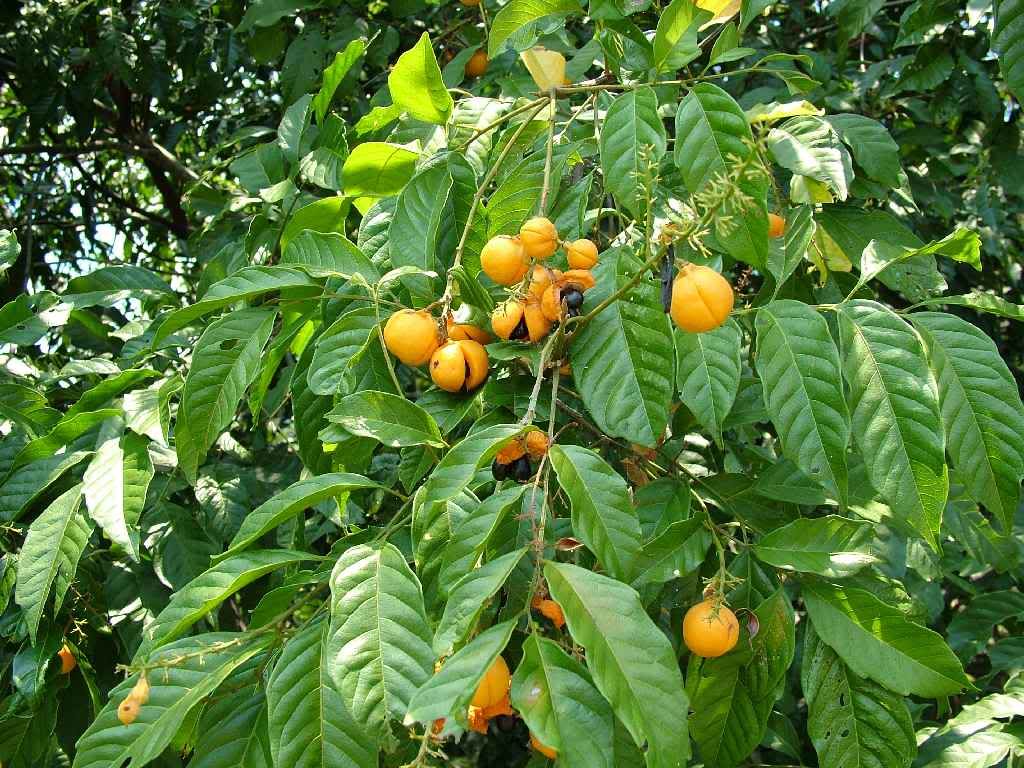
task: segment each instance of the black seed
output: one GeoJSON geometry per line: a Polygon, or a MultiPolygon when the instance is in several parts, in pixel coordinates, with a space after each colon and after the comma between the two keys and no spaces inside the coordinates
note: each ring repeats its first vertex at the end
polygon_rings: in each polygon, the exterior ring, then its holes
{"type": "Polygon", "coordinates": [[[532,469],[528,457],[525,455],[515,461],[512,465],[511,469],[515,480],[522,482],[529,480],[532,475],[532,469]]]}
{"type": "Polygon", "coordinates": [[[509,466],[501,463],[496,459],[492,462],[492,474],[495,480],[501,481],[507,478],[509,466]]]}
{"type": "Polygon", "coordinates": [[[568,309],[578,309],[582,306],[584,298],[583,293],[578,290],[572,289],[562,294],[562,297],[568,309]]]}
{"type": "Polygon", "coordinates": [[[577,308],[568,308],[566,311],[566,316],[569,318],[576,317],[581,314],[581,310],[577,308]]]}
{"type": "Polygon", "coordinates": [[[528,338],[528,328],[524,317],[523,316],[509,337],[512,340],[518,340],[528,338]]]}

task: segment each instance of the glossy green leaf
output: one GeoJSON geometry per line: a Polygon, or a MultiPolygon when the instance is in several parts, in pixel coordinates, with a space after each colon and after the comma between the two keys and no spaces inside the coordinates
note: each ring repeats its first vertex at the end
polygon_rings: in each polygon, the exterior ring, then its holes
{"type": "Polygon", "coordinates": [[[972,687],[955,655],[938,634],[908,619],[903,612],[862,589],[849,587],[839,587],[823,583],[806,584],[803,594],[812,623],[823,641],[835,650],[846,665],[858,675],[869,678],[895,692],[930,697],[953,695],[972,687]]]}
{"type": "Polygon", "coordinates": [[[752,141],[752,134],[744,111],[728,93],[712,83],[698,83],[680,103],[675,117],[676,139],[674,150],[674,160],[682,175],[688,189],[693,193],[701,192],[715,177],[723,176],[731,165],[751,154],[748,142],[752,141]]]}
{"type": "MultiPolygon", "coordinates": [[[[446,226],[450,227],[450,200],[453,181],[447,163],[443,157],[434,160],[418,171],[400,193],[389,231],[391,263],[396,267],[411,267],[440,274],[450,259],[450,245],[446,254],[441,252],[446,226]]],[[[402,283],[421,301],[420,307],[430,302],[439,290],[430,278],[420,275],[403,277],[402,283]]]]}
{"type": "Polygon", "coordinates": [[[661,533],[644,545],[638,559],[637,574],[634,580],[634,585],[639,586],[646,584],[660,584],[682,577],[698,568],[703,561],[711,542],[710,535],[706,528],[704,515],[698,515],[685,520],[673,522],[661,533]]]}
{"type": "Polygon", "coordinates": [[[646,614],[635,591],[625,584],[573,565],[548,562],[543,571],[553,597],[563,609],[570,634],[586,651],[586,662],[596,685],[638,744],[647,746],[647,764],[649,768],[683,768],[690,753],[686,724],[680,715],[688,711],[688,703],[676,657],[667,639],[646,614]]]}
{"type": "Polygon", "coordinates": [[[378,733],[391,718],[402,722],[414,694],[430,675],[434,661],[420,583],[408,566],[402,553],[390,543],[374,547],[362,545],[346,550],[338,560],[331,575],[331,620],[324,651],[325,664],[355,720],[378,733]]]}
{"type": "Polygon", "coordinates": [[[83,492],[90,517],[98,524],[110,540],[125,549],[134,560],[139,560],[139,537],[137,526],[146,501],[147,491],[154,474],[153,464],[148,452],[148,440],[133,433],[121,435],[118,431],[100,444],[83,476],[83,492]]]}
{"type": "Polygon", "coordinates": [[[358,275],[369,283],[375,283],[380,277],[379,271],[354,243],[348,240],[344,235],[333,231],[333,227],[325,232],[310,229],[297,232],[287,240],[282,236],[282,266],[297,267],[315,277],[341,276],[347,278],[358,275]]]}
{"type": "Polygon", "coordinates": [[[339,424],[353,434],[372,438],[388,446],[395,447],[425,444],[441,448],[445,444],[435,421],[425,410],[409,400],[386,392],[361,391],[341,399],[327,416],[328,421],[339,424]]]}
{"type": "Polygon", "coordinates": [[[667,145],[666,133],[658,112],[658,100],[654,89],[644,86],[617,96],[605,113],[599,143],[602,169],[606,188],[621,205],[637,216],[641,215],[645,207],[645,179],[653,178],[667,145]]]}
{"type": "Polygon", "coordinates": [[[431,474],[423,489],[425,502],[437,502],[454,498],[468,485],[479,468],[490,463],[500,448],[512,438],[524,432],[525,428],[519,425],[510,425],[504,424],[488,427],[468,435],[448,452],[431,474]]]}
{"type": "Polygon", "coordinates": [[[759,540],[753,551],[761,561],[778,568],[802,572],[814,573],[832,578],[843,578],[878,560],[866,548],[872,530],[866,522],[830,515],[819,518],[801,518],[773,531],[759,540]]]}
{"type": "Polygon", "coordinates": [[[388,77],[388,85],[394,103],[415,119],[442,125],[448,121],[453,108],[453,100],[442,80],[439,66],[433,52],[429,34],[424,32],[415,46],[401,55],[388,77]]]}
{"type": "Polygon", "coordinates": [[[383,197],[397,194],[413,175],[417,158],[417,153],[396,145],[379,142],[366,142],[353,148],[342,169],[345,195],[352,197],[364,196],[383,197]]]}
{"type": "Polygon", "coordinates": [[[336,90],[354,65],[362,56],[367,46],[365,39],[357,39],[349,42],[343,50],[336,53],[334,60],[324,71],[322,84],[312,103],[317,119],[317,123],[322,126],[336,90]]]}
{"type": "Polygon", "coordinates": [[[0,488],[0,521],[16,521],[49,487],[67,471],[91,455],[92,451],[72,451],[33,462],[12,475],[0,488]]]}
{"type": "Polygon", "coordinates": [[[850,431],[850,418],[842,385],[839,355],[825,319],[809,305],[793,300],[774,301],[758,311],[755,322],[758,345],[756,363],[763,384],[765,404],[782,442],[783,453],[806,474],[821,484],[845,506],[848,489],[848,472],[846,454],[850,431]]]}
{"type": "Polygon", "coordinates": [[[488,57],[492,59],[501,53],[507,41],[524,27],[548,16],[557,15],[566,15],[580,12],[581,8],[577,0],[511,0],[494,17],[488,36],[488,57]]]}
{"type": "Polygon", "coordinates": [[[618,579],[628,582],[633,578],[642,543],[639,521],[630,499],[626,483],[596,452],[580,446],[555,444],[551,448],[548,454],[559,483],[570,502],[574,534],[592,551],[609,574],[618,579]]]}
{"type": "Polygon", "coordinates": [[[842,340],[844,373],[851,390],[852,432],[866,464],[871,483],[899,516],[931,544],[935,546],[948,490],[948,472],[945,465],[945,436],[941,420],[936,386],[927,365],[919,337],[907,323],[890,310],[873,301],[858,300],[840,305],[839,324],[842,340]]]}
{"type": "Polygon", "coordinates": [[[359,307],[345,313],[327,328],[317,339],[308,372],[308,387],[311,392],[318,395],[333,395],[341,391],[347,391],[353,376],[352,360],[376,333],[377,317],[373,307],[359,307]]]}
{"type": "Polygon", "coordinates": [[[738,324],[731,319],[724,324],[706,333],[689,333],[678,330],[674,331],[676,348],[676,384],[681,400],[705,429],[709,431],[717,444],[721,445],[724,420],[733,406],[738,389],[741,371],[741,350],[742,334],[738,324]]]}

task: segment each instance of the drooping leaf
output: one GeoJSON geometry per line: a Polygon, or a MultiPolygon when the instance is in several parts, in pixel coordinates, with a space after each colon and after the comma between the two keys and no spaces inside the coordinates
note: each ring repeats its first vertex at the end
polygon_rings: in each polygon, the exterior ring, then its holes
{"type": "Polygon", "coordinates": [[[635,591],[620,582],[570,564],[547,563],[543,571],[553,597],[563,609],[570,634],[587,651],[586,662],[597,687],[609,702],[638,745],[647,744],[647,765],[651,768],[683,768],[690,753],[686,724],[679,714],[687,712],[688,703],[677,661],[668,640],[646,614],[635,591]]]}
{"type": "Polygon", "coordinates": [[[846,504],[848,481],[846,452],[850,431],[850,419],[843,390],[838,352],[825,319],[815,309],[797,300],[774,301],[757,312],[756,321],[758,347],[756,364],[763,383],[765,404],[779,433],[784,454],[806,474],[836,495],[841,505],[846,504]]]}
{"type": "Polygon", "coordinates": [[[548,454],[559,483],[571,504],[573,531],[595,554],[608,573],[618,579],[628,582],[633,578],[641,547],[641,532],[636,512],[630,500],[626,483],[598,454],[589,449],[572,445],[553,445],[548,454]]]}
{"type": "Polygon", "coordinates": [[[68,588],[73,580],[81,557],[93,528],[92,523],[80,508],[82,497],[82,485],[76,485],[59,496],[32,522],[19,555],[15,599],[16,603],[22,608],[31,637],[35,640],[42,615],[52,590],[54,597],[54,613],[58,612],[68,588]]]}
{"type": "Polygon", "coordinates": [[[948,471],[945,465],[945,436],[941,421],[937,391],[918,336],[909,325],[890,310],[873,301],[858,300],[840,305],[838,315],[842,342],[844,373],[851,390],[852,432],[866,465],[871,482],[899,517],[903,519],[929,543],[935,546],[948,490],[948,471]]]}
{"type": "Polygon", "coordinates": [[[854,175],[850,155],[841,142],[837,131],[824,119],[814,116],[799,116],[791,119],[770,131],[767,138],[768,147],[776,161],[783,167],[797,174],[815,179],[828,185],[840,200],[846,200],[854,175]]]}
{"type": "Polygon", "coordinates": [[[359,545],[345,551],[335,565],[331,578],[331,620],[324,651],[324,663],[355,720],[378,733],[391,718],[401,722],[415,693],[430,675],[434,659],[420,585],[400,551],[390,543],[379,546],[359,545]]]}
{"type": "Polygon", "coordinates": [[[911,319],[925,341],[931,367],[938,382],[940,406],[947,439],[947,449],[953,463],[972,498],[984,505],[999,521],[1004,531],[1010,531],[1019,504],[1021,480],[1024,475],[1024,410],[1015,381],[994,342],[976,326],[954,315],[943,313],[925,312],[912,314],[911,319]]]}
{"type": "Polygon", "coordinates": [[[938,634],[913,622],[900,610],[889,605],[862,588],[839,587],[822,582],[806,585],[803,593],[811,620],[817,633],[857,675],[869,678],[895,692],[905,695],[913,694],[928,697],[951,695],[972,687],[955,655],[938,634]]]}
{"type": "Polygon", "coordinates": [[[122,436],[118,430],[99,446],[83,476],[83,491],[89,514],[100,526],[109,539],[125,549],[135,561],[139,559],[137,525],[146,501],[147,490],[154,475],[154,468],[148,452],[146,439],[134,433],[127,433],[122,436]]]}

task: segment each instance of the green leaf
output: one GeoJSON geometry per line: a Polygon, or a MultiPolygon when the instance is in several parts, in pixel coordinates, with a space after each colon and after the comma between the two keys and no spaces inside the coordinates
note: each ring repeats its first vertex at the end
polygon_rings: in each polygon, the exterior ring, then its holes
{"type": "Polygon", "coordinates": [[[545,565],[544,574],[553,597],[563,609],[570,634],[586,651],[586,662],[597,687],[609,702],[638,745],[647,745],[647,764],[649,768],[683,768],[690,754],[686,724],[680,715],[688,711],[688,703],[676,657],[668,640],[646,614],[636,592],[625,584],[576,566],[549,562],[545,565]]]}
{"type": "MultiPolygon", "coordinates": [[[[523,223],[536,212],[543,187],[546,152],[536,152],[528,155],[512,168],[490,196],[486,210],[487,231],[488,235],[517,233],[523,223]]],[[[576,144],[563,144],[555,147],[552,154],[550,198],[556,196],[568,155],[576,149],[576,144]]],[[[475,236],[476,230],[475,224],[470,233],[475,236]]]]}
{"type": "MultiPolygon", "coordinates": [[[[649,280],[643,280],[630,292],[630,300],[614,302],[576,333],[571,346],[571,358],[580,396],[596,423],[606,434],[652,448],[663,435],[669,419],[668,406],[673,394],[675,361],[671,322],[662,309],[659,287],[649,280]]],[[[605,253],[601,264],[595,271],[597,286],[586,293],[584,309],[597,305],[630,279],[641,263],[634,254],[626,250],[613,249],[605,253]]]]}
{"type": "Polygon", "coordinates": [[[41,618],[51,591],[54,595],[54,616],[58,613],[68,588],[73,580],[81,557],[93,528],[92,523],[80,508],[82,496],[82,485],[76,485],[59,496],[35,519],[29,528],[19,555],[15,597],[16,604],[22,608],[33,643],[35,642],[41,618]]]}
{"type": "Polygon", "coordinates": [[[697,334],[675,330],[676,358],[676,383],[681,400],[703,427],[709,431],[717,444],[722,445],[723,423],[732,407],[738,390],[741,371],[741,351],[742,333],[737,323],[730,318],[725,324],[709,332],[697,334]]]}
{"type": "MultiPolygon", "coordinates": [[[[411,534],[416,571],[422,585],[426,603],[432,615],[436,613],[440,588],[439,579],[446,547],[453,539],[455,530],[468,518],[470,510],[477,509],[479,504],[475,496],[462,490],[452,499],[438,502],[428,501],[422,485],[413,497],[411,534]]],[[[453,581],[462,576],[461,572],[453,581]]]]}
{"type": "Polygon", "coordinates": [[[578,0],[511,0],[494,17],[489,33],[487,55],[491,60],[501,53],[507,41],[524,27],[547,16],[579,13],[581,9],[578,0]]]}
{"type": "Polygon", "coordinates": [[[982,312],[1018,321],[1024,321],[1024,306],[1012,303],[996,295],[978,290],[966,294],[957,296],[942,296],[924,300],[919,302],[912,307],[948,305],[949,306],[963,306],[982,312]]]}
{"type": "Polygon", "coordinates": [[[758,311],[755,322],[758,343],[756,365],[762,380],[766,407],[779,433],[784,455],[795,463],[803,472],[835,494],[841,505],[846,503],[848,487],[846,452],[850,431],[850,419],[842,386],[839,356],[825,319],[813,308],[801,302],[790,300],[774,301],[758,311]]]}
{"type": "Polygon", "coordinates": [[[373,307],[359,307],[345,313],[320,334],[316,341],[311,363],[308,370],[308,389],[315,394],[332,396],[339,392],[348,390],[352,376],[352,360],[367,343],[377,326],[377,316],[373,307]]]}
{"type": "Polygon", "coordinates": [[[363,391],[348,396],[339,401],[327,416],[328,421],[337,423],[353,434],[372,438],[388,446],[395,447],[425,444],[442,448],[445,444],[435,421],[424,409],[402,397],[384,392],[363,391]]]}
{"type": "Polygon", "coordinates": [[[51,456],[60,449],[76,440],[110,419],[119,417],[122,413],[116,409],[100,409],[100,410],[66,414],[46,435],[31,441],[20,450],[13,460],[12,470],[17,470],[31,463],[51,456]]]}
{"type": "Polygon", "coordinates": [[[7,229],[0,229],[0,275],[4,274],[10,266],[16,262],[19,256],[21,248],[16,236],[13,232],[7,229]]]}
{"type": "Polygon", "coordinates": [[[903,697],[851,671],[834,651],[819,638],[810,624],[805,631],[801,677],[803,690],[808,706],[808,732],[818,756],[819,764],[831,768],[909,768],[917,751],[913,723],[903,697]]]}
{"type": "Polygon", "coordinates": [[[752,135],[745,113],[732,97],[719,87],[709,83],[697,83],[680,103],[675,117],[676,139],[674,150],[674,160],[682,175],[687,188],[692,193],[697,194],[716,177],[723,176],[732,164],[749,156],[752,135]]]}
{"type": "Polygon", "coordinates": [[[377,483],[357,474],[341,473],[330,473],[307,478],[294,483],[273,496],[247,515],[227,550],[218,559],[224,559],[237,553],[249,546],[271,530],[308,508],[313,507],[326,499],[343,498],[354,490],[379,487],[377,483]]]}
{"type": "Polygon", "coordinates": [[[255,683],[213,698],[203,712],[197,730],[197,738],[189,764],[190,768],[270,768],[272,764],[267,741],[266,698],[259,684],[255,683]]]}
{"type": "Polygon", "coordinates": [[[1008,621],[1024,619],[1024,594],[1007,590],[1001,590],[980,594],[973,598],[965,609],[955,614],[947,629],[947,637],[949,644],[962,660],[968,661],[991,640],[993,628],[1008,621]]]}
{"type": "MultiPolygon", "coordinates": [[[[315,277],[343,277],[347,279],[359,275],[368,283],[376,283],[380,277],[379,271],[360,249],[342,234],[331,231],[326,232],[307,230],[297,233],[285,243],[283,238],[281,264],[298,267],[315,277]]],[[[299,213],[308,209],[302,208],[299,213]]]]}
{"type": "Polygon", "coordinates": [[[951,695],[973,688],[955,655],[938,634],[912,621],[900,610],[887,604],[866,590],[848,587],[840,587],[821,582],[805,584],[803,595],[813,626],[823,641],[833,648],[853,673],[871,679],[896,693],[926,697],[937,697],[951,695]]]}
{"type": "Polygon", "coordinates": [[[12,522],[17,520],[26,509],[69,469],[91,455],[92,451],[72,451],[33,462],[12,475],[0,488],[0,521],[12,522]]]}
{"type": "Polygon", "coordinates": [[[673,0],[659,17],[653,44],[653,67],[658,73],[679,69],[700,55],[700,49],[697,40],[698,29],[702,23],[710,18],[710,14],[699,9],[692,0],[673,0]]]}
{"type": "Polygon", "coordinates": [[[245,267],[211,286],[199,302],[169,314],[158,327],[153,340],[155,346],[179,329],[189,325],[195,320],[218,309],[271,292],[299,288],[319,288],[318,284],[303,270],[280,266],[245,267]]]}
{"type": "Polygon", "coordinates": [[[924,768],[953,768],[959,766],[970,766],[970,768],[987,768],[1003,764],[1011,753],[1020,754],[1024,749],[1024,729],[1017,725],[1012,725],[1001,731],[992,729],[972,733],[968,728],[967,734],[953,733],[950,739],[937,738],[934,745],[930,739],[922,746],[918,762],[924,768]]]}
{"type": "Polygon", "coordinates": [[[311,341],[306,346],[294,367],[290,382],[293,418],[298,446],[298,453],[304,465],[314,474],[322,474],[330,468],[331,460],[324,452],[318,433],[327,425],[325,417],[332,407],[332,398],[315,394],[309,387],[309,374],[316,347],[311,341]]]}
{"type": "Polygon", "coordinates": [[[367,733],[367,729],[355,721],[330,676],[322,656],[326,627],[323,622],[312,622],[291,637],[285,645],[267,682],[268,725],[273,765],[297,768],[378,768],[378,747],[375,739],[367,733]]]}
{"type": "Polygon", "coordinates": [[[473,629],[488,602],[501,588],[527,551],[523,548],[502,556],[478,568],[473,569],[451,587],[443,614],[433,639],[434,654],[440,658],[450,655],[456,646],[462,643],[473,629]]]}
{"type": "Polygon", "coordinates": [[[345,162],[343,169],[343,178],[345,194],[350,197],[368,196],[373,197],[385,197],[397,194],[412,177],[418,155],[414,152],[397,145],[378,142],[366,142],[356,146],[351,152],[345,162]]]}
{"type": "Polygon", "coordinates": [[[642,544],[640,527],[636,512],[631,502],[626,482],[594,451],[576,445],[556,445],[551,446],[548,455],[562,489],[570,501],[573,532],[596,556],[606,571],[615,578],[628,582],[634,575],[642,544]]]}
{"type": "Polygon", "coordinates": [[[490,463],[500,448],[510,440],[526,431],[524,427],[519,425],[495,425],[467,435],[448,452],[434,470],[423,487],[424,499],[429,502],[436,502],[455,498],[470,482],[478,469],[490,463]]]}
{"type": "Polygon", "coordinates": [[[863,251],[860,263],[861,276],[854,290],[857,290],[892,266],[923,256],[930,256],[941,254],[958,261],[971,264],[976,270],[981,271],[980,252],[981,242],[979,236],[970,230],[960,228],[941,240],[932,242],[920,248],[909,248],[884,242],[872,240],[863,251]]]}
{"type": "Polygon", "coordinates": [[[666,132],[658,112],[658,99],[654,90],[646,85],[616,97],[606,111],[600,135],[600,154],[606,189],[612,193],[617,201],[636,216],[641,216],[646,209],[645,186],[656,174],[658,165],[667,148],[666,132]]]}
{"type": "Polygon", "coordinates": [[[154,650],[178,638],[191,626],[245,586],[267,574],[284,567],[297,564],[313,557],[307,553],[283,550],[256,550],[235,555],[212,566],[175,593],[165,607],[145,629],[142,643],[135,655],[136,660],[152,659],[154,650]]]}
{"type": "MultiPolygon", "coordinates": [[[[438,251],[442,248],[446,225],[450,226],[451,211],[449,202],[453,182],[446,162],[442,157],[418,171],[401,192],[389,230],[391,263],[396,267],[408,266],[440,274],[450,259],[438,251]]],[[[433,280],[421,275],[403,277],[402,282],[424,306],[440,292],[433,280]]]]}
{"type": "Polygon", "coordinates": [[[133,433],[123,434],[118,431],[100,444],[83,476],[83,491],[89,513],[111,541],[125,549],[134,561],[139,561],[139,535],[137,527],[146,500],[147,490],[155,472],[148,451],[148,440],[133,433]]]}
{"type": "Polygon", "coordinates": [[[158,758],[171,743],[191,711],[215,691],[233,671],[264,650],[271,638],[266,635],[254,642],[240,633],[210,633],[180,640],[157,651],[150,660],[156,670],[149,675],[150,693],[148,702],[141,707],[136,721],[128,726],[120,724],[116,710],[138,680],[138,675],[132,675],[113,689],[107,704],[78,742],[73,768],[121,768],[127,760],[133,765],[144,765],[158,758]]]}
{"type": "Polygon", "coordinates": [[[405,721],[406,726],[413,722],[430,723],[440,718],[453,718],[459,724],[465,726],[468,706],[485,674],[508,643],[516,624],[515,619],[489,627],[444,662],[442,667],[422,685],[411,701],[405,721]]]}
{"type": "Polygon", "coordinates": [[[1010,90],[1020,99],[1024,99],[1024,21],[1024,2],[1020,0],[994,0],[995,19],[992,40],[992,49],[998,52],[1001,72],[1010,90]]]}
{"type": "Polygon", "coordinates": [[[786,219],[786,231],[782,241],[775,240],[770,244],[767,265],[767,269],[775,279],[775,288],[772,296],[773,300],[783,286],[806,258],[808,248],[815,235],[817,227],[813,217],[811,205],[801,205],[789,210],[786,219]]]}
{"type": "Polygon", "coordinates": [[[645,544],[638,560],[637,574],[633,583],[638,587],[647,584],[660,584],[682,577],[698,568],[703,561],[711,542],[710,535],[705,526],[705,516],[701,514],[685,520],[673,522],[661,533],[649,542],[645,544]]]}
{"type": "Polygon", "coordinates": [[[899,158],[899,147],[892,138],[885,126],[875,120],[859,114],[836,114],[826,118],[828,123],[836,130],[843,141],[850,149],[856,162],[873,179],[887,185],[891,188],[898,189],[902,183],[902,170],[899,158]]]}
{"type": "Polygon", "coordinates": [[[415,119],[442,125],[449,120],[454,103],[442,79],[440,69],[433,52],[429,34],[424,32],[415,46],[401,55],[388,77],[388,85],[394,103],[415,119]]]}
{"type": "Polygon", "coordinates": [[[453,530],[444,551],[437,583],[442,594],[447,594],[451,586],[476,565],[496,533],[512,511],[520,508],[523,495],[529,486],[518,485],[502,490],[486,499],[464,520],[453,530]]]}
{"type": "Polygon", "coordinates": [[[209,449],[234,418],[236,409],[245,390],[258,372],[263,349],[270,337],[276,316],[276,309],[252,308],[231,313],[211,323],[197,342],[184,388],[175,426],[175,442],[180,468],[193,484],[209,449]]]}
{"type": "MultiPolygon", "coordinates": [[[[312,231],[325,234],[344,234],[347,216],[350,209],[350,202],[347,198],[339,196],[328,196],[303,206],[294,211],[281,231],[280,246],[283,252],[287,252],[292,241],[305,231],[312,231]]],[[[317,270],[306,270],[315,275],[317,270]]],[[[348,244],[349,249],[355,250],[354,246],[348,244]]],[[[289,260],[282,258],[282,264],[289,260]]]]}
{"type": "Polygon", "coordinates": [[[415,692],[429,678],[434,660],[420,584],[397,547],[386,543],[377,547],[362,545],[346,550],[337,561],[331,576],[331,622],[324,651],[328,671],[357,722],[380,734],[390,718],[402,722],[415,692]]]}
{"type": "Polygon", "coordinates": [[[948,472],[945,465],[945,439],[934,380],[927,366],[919,337],[908,324],[887,308],[873,301],[858,300],[840,305],[838,313],[844,359],[844,372],[851,389],[852,432],[865,462],[871,482],[895,513],[931,544],[937,547],[937,538],[948,490],[948,472]]]}
{"type": "Polygon", "coordinates": [[[832,578],[841,578],[852,574],[878,559],[867,551],[865,546],[871,534],[871,527],[865,522],[830,515],[819,518],[800,518],[767,534],[753,548],[759,560],[775,567],[800,572],[814,573],[832,578]]]}
{"type": "Polygon", "coordinates": [[[352,67],[362,56],[366,50],[367,45],[365,40],[361,38],[349,42],[343,51],[338,52],[335,56],[334,61],[324,70],[321,88],[313,100],[313,107],[315,111],[318,125],[323,126],[327,113],[336,90],[352,67]]]}
{"type": "Polygon", "coordinates": [[[532,634],[523,643],[523,657],[513,676],[511,686],[511,701],[535,736],[544,744],[558,751],[560,764],[565,768],[611,768],[615,766],[613,741],[614,717],[610,706],[595,687],[587,670],[575,659],[569,656],[556,642],[532,634]]]}
{"type": "Polygon", "coordinates": [[[310,103],[313,98],[307,93],[286,109],[278,128],[278,137],[277,142],[290,165],[298,161],[303,136],[309,124],[311,114],[310,103]]]}
{"type": "Polygon", "coordinates": [[[778,164],[796,174],[809,177],[828,184],[841,200],[846,200],[854,176],[850,155],[842,144],[836,131],[825,119],[814,116],[800,116],[786,121],[780,126],[771,129],[767,137],[767,146],[778,164]]]}
{"type": "Polygon", "coordinates": [[[911,315],[912,321],[923,337],[932,369],[938,382],[940,407],[947,437],[947,449],[953,464],[971,497],[986,507],[999,520],[1003,531],[1010,532],[1019,505],[1021,479],[1024,475],[1024,405],[1021,401],[1016,382],[993,341],[975,325],[951,314],[926,312],[911,315]]]}

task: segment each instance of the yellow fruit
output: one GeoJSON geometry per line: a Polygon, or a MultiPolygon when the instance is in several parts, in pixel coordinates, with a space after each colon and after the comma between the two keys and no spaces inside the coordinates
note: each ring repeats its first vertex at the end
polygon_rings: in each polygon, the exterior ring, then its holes
{"type": "Polygon", "coordinates": [[[532,748],[550,760],[556,760],[558,756],[557,750],[546,745],[531,733],[530,736],[530,744],[532,748]]]}
{"type": "Polygon", "coordinates": [[[499,655],[485,674],[474,695],[470,705],[481,708],[487,708],[499,703],[508,692],[510,683],[510,675],[508,667],[503,657],[499,655]]]}
{"type": "Polygon", "coordinates": [[[150,693],[150,686],[146,677],[142,675],[133,688],[129,695],[135,699],[139,704],[140,706],[144,705],[149,701],[150,693]]]}
{"type": "Polygon", "coordinates": [[[489,60],[484,50],[479,49],[470,57],[465,66],[465,74],[470,77],[477,77],[481,76],[487,71],[489,60]]]}
{"type": "Polygon", "coordinates": [[[597,264],[599,256],[597,246],[591,241],[587,239],[580,239],[566,244],[565,249],[570,269],[590,269],[597,264]]]}
{"type": "Polygon", "coordinates": [[[739,626],[735,615],[720,599],[709,598],[691,607],[685,615],[683,623],[683,638],[686,645],[697,656],[708,658],[719,657],[731,650],[738,642],[739,626]]]}
{"type": "Polygon", "coordinates": [[[774,213],[770,213],[768,216],[769,220],[769,237],[774,239],[783,236],[785,232],[785,219],[782,217],[774,213]]]}
{"type": "Polygon", "coordinates": [[[713,330],[725,322],[733,308],[734,296],[731,286],[723,276],[709,267],[689,264],[682,269],[673,282],[670,313],[673,320],[682,330],[698,333],[713,330]]]}
{"type": "Polygon", "coordinates": [[[488,359],[486,351],[482,345],[472,340],[448,341],[436,351],[430,361],[430,371],[432,379],[437,386],[448,392],[468,392],[478,387],[486,379],[488,371],[488,359]]]}
{"type": "Polygon", "coordinates": [[[530,219],[521,226],[520,235],[526,253],[530,258],[543,260],[551,256],[558,248],[559,240],[557,231],[553,223],[545,217],[536,217],[530,219]]]}
{"type": "Polygon", "coordinates": [[[515,285],[521,281],[526,274],[529,264],[523,245],[519,238],[515,238],[504,236],[497,236],[492,238],[486,243],[481,252],[481,266],[484,272],[496,283],[507,286],[515,285]]]}
{"type": "Polygon", "coordinates": [[[429,361],[440,343],[437,324],[429,312],[404,309],[392,315],[388,320],[383,331],[385,343],[389,351],[406,365],[415,366],[423,365],[429,361]]]}
{"type": "Polygon", "coordinates": [[[511,339],[523,318],[525,306],[521,301],[510,300],[496,306],[491,317],[491,323],[492,329],[497,336],[505,340],[511,339]]]}
{"type": "Polygon", "coordinates": [[[118,707],[117,714],[119,721],[124,725],[130,725],[135,721],[139,713],[141,705],[130,693],[121,703],[118,707]]]}
{"type": "Polygon", "coordinates": [[[488,344],[491,340],[490,334],[486,331],[473,325],[465,324],[449,323],[447,330],[449,340],[471,340],[476,341],[481,344],[488,344]]]}
{"type": "Polygon", "coordinates": [[[547,336],[552,327],[552,322],[544,313],[539,302],[527,302],[524,311],[529,340],[534,343],[538,342],[547,336]]]}
{"type": "Polygon", "coordinates": [[[69,647],[65,644],[61,649],[58,654],[61,664],[61,674],[67,675],[77,667],[77,661],[69,647]]]}

